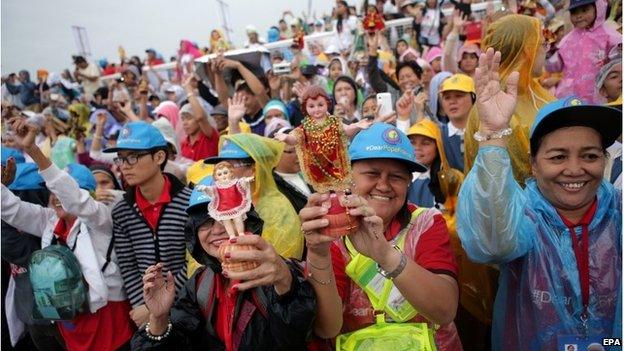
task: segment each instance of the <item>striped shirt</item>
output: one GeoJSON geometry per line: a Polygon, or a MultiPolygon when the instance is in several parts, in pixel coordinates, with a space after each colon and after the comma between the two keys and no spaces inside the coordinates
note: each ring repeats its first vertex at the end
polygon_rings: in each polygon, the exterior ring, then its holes
{"type": "Polygon", "coordinates": [[[142,276],[148,267],[162,261],[164,268],[164,272],[172,271],[175,278],[176,290],[180,289],[186,281],[185,241],[185,225],[188,217],[186,211],[191,191],[172,175],[165,173],[171,183],[171,201],[164,206],[157,224],[155,231],[151,229],[146,220],[142,215],[136,203],[135,193],[134,189],[129,189],[126,193],[124,199],[117,204],[112,211],[114,244],[126,293],[133,308],[144,304],[142,276]]]}

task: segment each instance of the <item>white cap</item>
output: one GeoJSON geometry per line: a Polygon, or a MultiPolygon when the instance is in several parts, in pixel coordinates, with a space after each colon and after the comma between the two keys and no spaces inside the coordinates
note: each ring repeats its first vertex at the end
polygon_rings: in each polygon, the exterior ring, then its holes
{"type": "Polygon", "coordinates": [[[251,25],[247,25],[246,28],[246,32],[247,34],[254,33],[258,34],[258,31],[255,26],[251,25]]]}
{"type": "Polygon", "coordinates": [[[180,153],[180,147],[175,134],[173,127],[169,121],[166,118],[160,117],[151,124],[155,127],[160,131],[167,143],[169,143],[173,145],[175,149],[178,154],[180,153]]]}
{"type": "Polygon", "coordinates": [[[327,54],[339,54],[339,52],[336,46],[337,45],[331,44],[325,49],[324,53],[327,54]]]}

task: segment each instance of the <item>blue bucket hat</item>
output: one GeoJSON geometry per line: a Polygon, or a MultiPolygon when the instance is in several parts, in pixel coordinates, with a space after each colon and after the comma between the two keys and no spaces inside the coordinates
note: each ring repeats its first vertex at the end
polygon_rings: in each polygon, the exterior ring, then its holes
{"type": "Polygon", "coordinates": [[[222,144],[218,156],[208,158],[203,162],[209,164],[214,164],[218,163],[222,161],[244,159],[251,158],[251,156],[235,143],[233,141],[225,139],[222,144]]]}
{"type": "Polygon", "coordinates": [[[96,182],[95,178],[91,172],[91,170],[82,164],[72,163],[67,166],[66,170],[71,177],[77,182],[80,188],[89,191],[95,191],[96,187],[96,182]]]}
{"type": "Polygon", "coordinates": [[[8,188],[13,191],[30,190],[38,190],[45,189],[45,183],[43,179],[38,172],[38,166],[34,163],[20,163],[16,165],[16,172],[14,181],[10,184],[8,188]]]}
{"type": "Polygon", "coordinates": [[[611,107],[599,105],[589,105],[584,103],[580,98],[573,96],[569,96],[545,105],[539,110],[537,115],[530,130],[531,154],[536,154],[539,140],[544,136],[555,130],[563,127],[578,126],[583,126],[593,128],[601,135],[603,146],[607,147],[614,143],[617,138],[622,134],[622,112],[611,107]]]}
{"type": "Polygon", "coordinates": [[[410,172],[423,172],[427,171],[427,167],[416,161],[413,148],[407,136],[394,126],[386,123],[377,122],[367,129],[358,133],[352,141],[349,150],[349,155],[352,161],[372,159],[393,159],[401,161],[407,165],[410,172]]]}
{"type": "MultiPolygon", "coordinates": [[[[195,187],[192,192],[189,199],[188,206],[186,210],[188,214],[193,208],[202,205],[207,206],[207,204],[211,202],[212,198],[202,191],[198,191],[195,187]]],[[[213,176],[206,176],[196,185],[213,185],[214,181],[213,176]]]]}
{"type": "Polygon", "coordinates": [[[19,150],[12,148],[2,146],[1,148],[0,146],[1,156],[1,165],[5,167],[7,160],[12,156],[15,160],[16,164],[25,163],[25,158],[21,152],[19,150]]]}
{"type": "Polygon", "coordinates": [[[148,123],[141,121],[127,123],[120,131],[116,147],[104,149],[103,152],[108,153],[116,152],[126,150],[149,150],[157,148],[167,148],[167,143],[160,131],[155,127],[148,123]]]}

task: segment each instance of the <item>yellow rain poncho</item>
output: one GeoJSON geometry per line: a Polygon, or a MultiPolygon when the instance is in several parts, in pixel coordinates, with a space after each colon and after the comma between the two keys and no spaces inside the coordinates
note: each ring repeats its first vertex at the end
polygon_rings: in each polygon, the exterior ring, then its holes
{"type": "Polygon", "coordinates": [[[273,168],[277,166],[282,155],[284,144],[276,140],[262,137],[255,134],[237,134],[221,136],[221,144],[225,139],[233,142],[240,147],[255,160],[255,179],[252,186],[252,203],[264,222],[262,236],[275,247],[277,253],[284,257],[301,259],[304,245],[304,239],[300,229],[301,223],[298,215],[286,197],[278,190],[272,174],[273,168]]]}
{"type": "MultiPolygon", "coordinates": [[[[496,282],[498,275],[497,269],[487,265],[474,263],[470,261],[460,242],[456,229],[456,218],[455,214],[459,190],[464,178],[463,173],[459,170],[451,168],[446,157],[441,131],[435,122],[425,119],[413,125],[408,131],[408,135],[422,135],[435,140],[441,163],[440,169],[437,175],[441,190],[445,197],[444,208],[442,212],[448,228],[451,243],[459,269],[458,283],[460,291],[460,305],[481,322],[487,325],[491,325],[493,303],[497,287],[496,282]]],[[[431,177],[437,176],[431,173],[431,177]]]]}
{"type": "MultiPolygon", "coordinates": [[[[508,139],[508,148],[511,159],[514,177],[522,187],[526,179],[530,176],[529,145],[529,130],[539,109],[547,103],[556,99],[542,87],[533,74],[534,66],[538,52],[543,41],[541,23],[537,18],[521,15],[509,15],[499,19],[490,25],[482,42],[482,50],[485,51],[489,46],[501,52],[500,76],[502,85],[506,82],[507,77],[514,71],[518,71],[520,75],[518,86],[518,99],[515,111],[510,122],[513,133],[508,139]]],[[[475,106],[471,111],[465,133],[465,175],[471,169],[478,150],[478,142],[471,137],[479,128],[479,119],[475,106]]]]}

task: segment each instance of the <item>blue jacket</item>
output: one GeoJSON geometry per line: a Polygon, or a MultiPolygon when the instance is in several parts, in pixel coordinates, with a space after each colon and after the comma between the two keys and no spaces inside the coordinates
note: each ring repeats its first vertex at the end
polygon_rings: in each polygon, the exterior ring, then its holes
{"type": "MultiPolygon", "coordinates": [[[[580,315],[583,310],[578,269],[569,231],[555,209],[542,195],[534,179],[530,179],[523,191],[514,179],[507,149],[496,147],[484,147],[479,150],[474,166],[463,183],[459,197],[457,230],[463,246],[471,259],[478,262],[499,264],[501,272],[494,310],[492,333],[492,350],[553,350],[557,348],[557,336],[578,334],[580,315]]],[[[621,338],[621,267],[622,261],[621,238],[622,224],[621,194],[604,180],[597,191],[597,210],[589,226],[589,268],[590,274],[589,335],[621,338]]],[[[580,234],[580,226],[574,229],[580,234]]]]}
{"type": "Polygon", "coordinates": [[[456,135],[449,137],[448,132],[448,123],[439,123],[446,155],[449,165],[453,168],[460,170],[464,170],[464,154],[462,151],[462,145],[463,141],[461,136],[456,135]]]}

